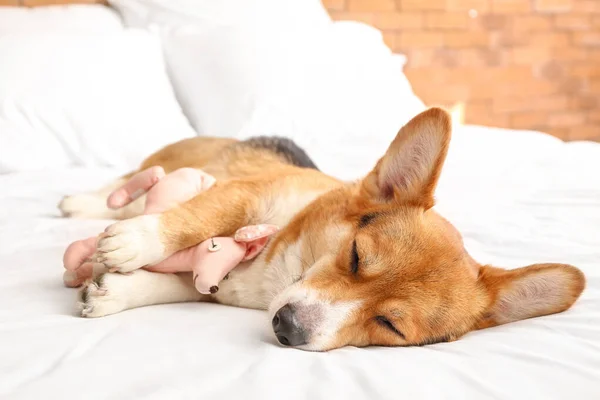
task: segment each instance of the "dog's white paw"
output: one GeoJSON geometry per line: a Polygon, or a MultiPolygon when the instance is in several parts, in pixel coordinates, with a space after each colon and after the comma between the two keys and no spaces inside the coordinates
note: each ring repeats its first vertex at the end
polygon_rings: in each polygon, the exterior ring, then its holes
{"type": "Polygon", "coordinates": [[[106,196],[101,195],[94,193],[84,193],[70,196],[65,196],[58,205],[58,207],[64,217],[84,219],[110,219],[114,218],[116,214],[114,210],[109,209],[106,204],[106,196]]]}
{"type": "Polygon", "coordinates": [[[92,280],[87,281],[78,293],[78,311],[81,316],[92,318],[106,316],[130,309],[158,304],[197,301],[207,298],[199,293],[192,284],[191,274],[177,274],[155,273],[140,269],[127,274],[113,273],[104,273],[97,276],[92,280]]]}
{"type": "Polygon", "coordinates": [[[91,318],[104,316],[120,312],[127,308],[126,300],[127,298],[127,275],[112,274],[102,274],[87,282],[79,293],[78,309],[81,316],[91,318]]]}
{"type": "Polygon", "coordinates": [[[159,229],[159,215],[144,215],[118,222],[109,226],[98,241],[95,261],[103,264],[111,270],[121,272],[129,272],[151,264],[157,263],[165,258],[165,247],[161,241],[159,229]]]}

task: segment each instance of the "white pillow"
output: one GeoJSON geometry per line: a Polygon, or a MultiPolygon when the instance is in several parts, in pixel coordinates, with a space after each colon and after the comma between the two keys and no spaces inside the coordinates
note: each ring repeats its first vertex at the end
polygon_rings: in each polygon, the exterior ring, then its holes
{"type": "Polygon", "coordinates": [[[152,152],[167,144],[196,134],[179,108],[164,68],[164,61],[158,39],[151,34],[140,30],[123,30],[116,33],[60,33],[51,31],[0,35],[0,135],[0,172],[7,172],[74,165],[89,166],[108,166],[126,169],[132,168],[152,152]]]}
{"type": "Polygon", "coordinates": [[[183,109],[198,133],[215,136],[234,136],[239,132],[257,107],[261,106],[270,95],[274,86],[283,89],[289,79],[281,76],[289,57],[288,51],[281,52],[286,41],[291,48],[298,42],[300,33],[323,29],[331,21],[320,0],[150,0],[115,0],[110,3],[122,12],[123,19],[127,25],[154,29],[162,35],[165,54],[170,76],[183,109]]]}
{"type": "Polygon", "coordinates": [[[0,34],[9,33],[49,30],[72,31],[101,32],[118,31],[123,29],[121,18],[115,10],[101,5],[54,5],[56,6],[32,7],[0,7],[0,34]]]}
{"type": "Polygon", "coordinates": [[[308,146],[325,136],[355,143],[358,149],[367,144],[384,149],[402,124],[425,107],[415,95],[402,72],[402,60],[394,57],[383,42],[380,32],[364,24],[348,22],[333,23],[319,0],[193,0],[111,0],[111,4],[121,11],[126,24],[158,30],[161,34],[170,76],[184,111],[198,132],[207,135],[243,137],[259,134],[275,134],[294,138],[302,145],[308,146]]]}

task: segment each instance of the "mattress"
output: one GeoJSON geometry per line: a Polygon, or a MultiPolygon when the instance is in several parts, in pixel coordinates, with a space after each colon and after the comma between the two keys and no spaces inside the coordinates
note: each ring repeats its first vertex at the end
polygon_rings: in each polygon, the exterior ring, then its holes
{"type": "MultiPolygon", "coordinates": [[[[69,169],[37,171],[0,175],[0,398],[171,399],[276,399],[600,399],[600,144],[581,142],[566,143],[539,133],[466,126],[456,130],[437,195],[437,209],[459,228],[474,259],[509,269],[538,262],[562,262],[577,265],[587,275],[587,287],[577,304],[566,313],[522,321],[468,334],[459,341],[412,348],[344,348],[325,353],[314,353],[277,346],[264,312],[200,303],[176,304],[141,308],[98,319],[80,319],[74,313],[75,290],[62,287],[62,253],[69,242],[95,234],[109,222],[60,219],[56,204],[63,195],[97,187],[123,171],[103,169],[69,169]]],[[[392,138],[374,138],[369,147],[337,138],[322,138],[318,141],[299,140],[325,172],[352,180],[370,169],[392,138]]]]}

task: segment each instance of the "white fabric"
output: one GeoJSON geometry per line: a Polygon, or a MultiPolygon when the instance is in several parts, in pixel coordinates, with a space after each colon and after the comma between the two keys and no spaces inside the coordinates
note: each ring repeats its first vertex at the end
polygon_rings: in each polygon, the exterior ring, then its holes
{"type": "Polygon", "coordinates": [[[205,30],[216,28],[221,29],[226,26],[234,27],[250,25],[258,28],[262,26],[279,27],[283,30],[289,30],[291,26],[295,27],[318,26],[331,20],[327,11],[319,0],[255,0],[250,2],[245,0],[108,0],[111,5],[120,11],[124,20],[127,25],[141,26],[158,25],[162,28],[176,28],[182,25],[196,25],[198,29],[205,30]]]}
{"type": "Polygon", "coordinates": [[[22,32],[42,31],[55,30],[73,32],[100,32],[119,31],[123,29],[121,18],[115,10],[101,5],[74,5],[64,6],[59,5],[55,6],[35,7],[0,7],[0,34],[22,32]]]}
{"type": "Polygon", "coordinates": [[[143,157],[167,144],[195,134],[177,103],[165,69],[159,40],[148,32],[132,29],[113,32],[109,29],[104,32],[61,32],[50,29],[28,33],[0,34],[0,141],[0,173],[72,165],[131,167],[138,164],[143,157]]]}
{"type": "Polygon", "coordinates": [[[225,0],[217,2],[210,0],[112,0],[111,4],[121,11],[127,25],[157,30],[161,34],[170,75],[183,109],[198,133],[213,136],[242,137],[265,134],[299,137],[301,141],[309,138],[344,135],[349,141],[365,140],[365,131],[371,135],[389,135],[424,107],[422,102],[416,97],[402,72],[403,58],[392,54],[383,42],[380,32],[366,25],[353,22],[332,22],[319,0],[225,0]]]}
{"type": "MultiPolygon", "coordinates": [[[[115,176],[114,171],[91,169],[49,170],[0,176],[0,397],[14,399],[51,398],[122,399],[392,399],[498,399],[583,400],[600,398],[600,191],[600,144],[564,143],[542,134],[467,127],[456,133],[438,194],[438,209],[461,229],[471,254],[480,261],[511,268],[544,261],[573,263],[587,274],[587,289],[574,308],[564,313],[475,332],[455,342],[415,348],[345,348],[322,354],[284,348],[276,345],[263,312],[199,303],[166,305],[142,308],[93,321],[75,317],[72,311],[76,291],[62,287],[62,254],[68,242],[97,233],[108,221],[83,221],[59,219],[55,205],[64,194],[94,188],[115,176]]],[[[315,143],[306,149],[326,172],[336,174],[368,170],[380,155],[379,145],[392,137],[378,139],[376,146],[357,149],[341,136],[327,142],[328,150],[315,143]]]]}

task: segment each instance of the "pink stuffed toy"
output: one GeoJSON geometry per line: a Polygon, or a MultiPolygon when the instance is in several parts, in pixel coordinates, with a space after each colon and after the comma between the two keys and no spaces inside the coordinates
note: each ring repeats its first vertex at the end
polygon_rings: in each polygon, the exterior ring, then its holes
{"type": "MultiPolygon", "coordinates": [[[[205,294],[213,294],[217,292],[219,282],[241,262],[253,259],[260,253],[267,243],[269,236],[278,231],[276,226],[264,224],[243,227],[236,232],[233,238],[227,237],[213,238],[174,254],[158,264],[144,267],[144,269],[155,272],[170,273],[193,271],[194,285],[199,292],[205,294]]],[[[144,214],[158,213],[186,201],[214,184],[215,178],[200,170],[189,168],[181,168],[167,175],[161,167],[152,167],[133,176],[125,185],[111,193],[107,200],[107,205],[114,209],[124,206],[147,192],[144,214]]],[[[105,270],[104,264],[92,259],[96,249],[96,236],[73,243],[66,249],[63,260],[66,271],[63,277],[65,285],[69,287],[78,287],[86,280],[92,277],[94,269],[105,270]]]]}

